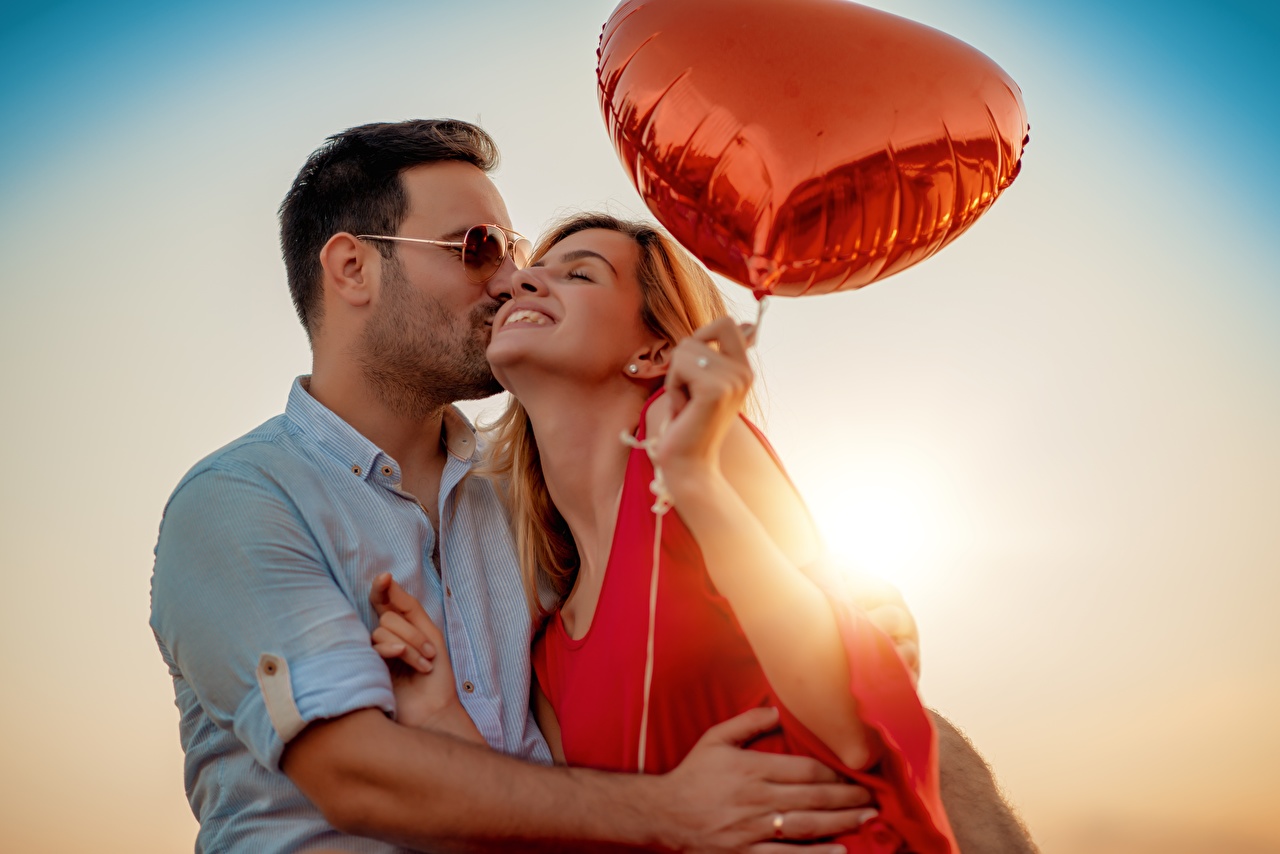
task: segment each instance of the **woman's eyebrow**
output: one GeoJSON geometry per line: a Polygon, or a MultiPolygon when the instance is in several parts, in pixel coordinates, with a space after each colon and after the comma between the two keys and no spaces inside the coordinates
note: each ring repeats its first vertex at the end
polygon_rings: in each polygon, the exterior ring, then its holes
{"type": "Polygon", "coordinates": [[[580,249],[565,253],[560,258],[561,263],[569,263],[586,258],[596,258],[603,262],[613,273],[615,277],[618,275],[616,270],[610,262],[601,254],[591,250],[584,249],[580,249]]]}

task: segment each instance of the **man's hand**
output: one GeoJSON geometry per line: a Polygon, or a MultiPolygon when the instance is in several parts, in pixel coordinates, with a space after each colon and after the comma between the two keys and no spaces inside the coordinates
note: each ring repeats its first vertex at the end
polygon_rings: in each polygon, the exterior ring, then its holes
{"type": "MultiPolygon", "coordinates": [[[[792,854],[796,849],[780,840],[809,841],[851,832],[876,814],[868,790],[844,781],[828,767],[811,758],[744,750],[741,744],[778,726],[778,710],[761,708],[746,712],[708,730],[680,765],[661,779],[663,795],[654,818],[673,830],[676,836],[662,840],[664,847],[694,854],[720,854],[746,851],[755,854],[792,854]]],[[[838,844],[806,846],[808,854],[844,854],[845,848],[838,844]]]]}

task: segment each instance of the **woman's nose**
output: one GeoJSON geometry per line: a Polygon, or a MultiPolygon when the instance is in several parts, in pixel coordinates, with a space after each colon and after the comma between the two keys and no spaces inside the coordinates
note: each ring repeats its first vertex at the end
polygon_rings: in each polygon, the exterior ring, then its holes
{"type": "Polygon", "coordinates": [[[501,301],[506,301],[518,295],[541,295],[547,292],[546,285],[542,278],[543,270],[534,266],[519,270],[514,269],[514,265],[504,265],[504,268],[487,283],[487,290],[492,297],[501,301]]]}

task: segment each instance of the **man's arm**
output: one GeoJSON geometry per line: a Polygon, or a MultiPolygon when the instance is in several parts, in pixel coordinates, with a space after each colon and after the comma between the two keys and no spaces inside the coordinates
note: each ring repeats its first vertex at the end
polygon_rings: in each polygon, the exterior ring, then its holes
{"type": "Polygon", "coordinates": [[[1029,832],[1000,793],[990,768],[963,734],[937,712],[930,712],[938,736],[941,798],[962,854],[1038,854],[1039,850],[1032,840],[1029,832]]]}
{"type": "MultiPolygon", "coordinates": [[[[556,850],[566,848],[564,840],[578,840],[591,848],[645,845],[655,845],[665,837],[673,840],[670,846],[683,850],[692,846],[679,842],[685,822],[669,820],[663,798],[682,806],[682,812],[713,823],[705,831],[692,824],[694,847],[732,845],[730,836],[716,842],[714,834],[719,822],[732,815],[722,809],[736,806],[732,799],[720,806],[713,797],[698,805],[696,798],[721,791],[730,799],[738,797],[725,784],[751,779],[752,756],[736,758],[723,750],[777,723],[775,713],[755,709],[748,718],[731,720],[694,752],[694,766],[720,753],[730,763],[720,778],[709,777],[704,785],[690,786],[688,796],[679,792],[679,775],[672,781],[578,771],[548,778],[537,769],[515,769],[536,799],[525,802],[519,786],[515,792],[495,791],[484,782],[505,769],[475,767],[463,757],[462,775],[482,775],[465,779],[481,799],[495,794],[502,800],[500,813],[469,816],[461,837],[503,844],[518,840],[522,845],[551,836],[556,850]],[[547,807],[563,807],[572,804],[567,815],[548,814],[547,807]],[[519,816],[520,809],[532,809],[532,815],[519,816]],[[646,795],[657,799],[645,804],[646,795]]],[[[444,648],[444,638],[421,604],[386,575],[375,579],[370,599],[381,620],[373,635],[376,647],[386,659],[400,655],[396,668],[414,667],[414,675],[398,680],[396,722],[439,735],[450,735],[484,746],[457,700],[448,654],[435,656],[428,671],[426,655],[444,648]],[[462,730],[452,721],[456,715],[466,721],[462,730]]],[[[565,766],[558,721],[535,678],[532,694],[535,717],[559,766],[565,766]]],[[[338,789],[346,774],[338,774],[313,791],[312,797],[341,809],[356,802],[351,793],[338,789]]],[[[865,796],[846,787],[840,793],[849,804],[865,804],[865,796]]],[[[811,772],[819,787],[836,776],[815,765],[811,772]]],[[[461,807],[474,803],[473,795],[448,790],[445,797],[458,800],[461,807]]],[[[366,793],[375,805],[390,804],[386,794],[374,788],[366,793]]],[[[395,820],[395,808],[381,821],[374,821],[374,831],[387,832],[386,819],[395,820]]],[[[769,812],[764,830],[775,833],[776,810],[769,812]]],[[[418,780],[383,781],[395,789],[424,781],[418,780]]],[[[446,816],[455,815],[451,804],[441,803],[436,810],[446,816]]],[[[763,811],[758,808],[746,816],[758,822],[763,811]]],[[[751,796],[770,794],[742,789],[751,796]]],[[[352,832],[371,832],[356,825],[352,832]]],[[[509,776],[503,775],[501,784],[510,784],[509,776]]],[[[786,775],[785,768],[770,773],[786,775]]],[[[797,765],[797,773],[809,773],[797,765]]]]}
{"type": "MultiPolygon", "coordinates": [[[[866,790],[839,782],[831,770],[808,758],[741,750],[739,744],[776,724],[777,712],[759,708],[711,729],[677,769],[663,776],[609,774],[585,769],[534,766],[444,735],[400,726],[375,710],[363,710],[333,720],[314,722],[287,745],[282,769],[340,832],[379,838],[412,848],[444,852],[503,850],[550,851],[652,850],[778,854],[795,850],[770,841],[775,813],[784,813],[788,839],[813,839],[851,830],[868,817],[866,790]]],[[[841,854],[842,845],[806,847],[815,854],[841,854]]]]}
{"type": "Polygon", "coordinates": [[[281,768],[339,829],[431,850],[460,851],[495,849],[573,850],[566,840],[578,840],[581,850],[639,846],[699,852],[737,851],[773,835],[773,814],[783,811],[789,838],[817,838],[856,827],[865,816],[866,791],[835,781],[835,774],[814,760],[744,751],[737,745],[775,723],[777,714],[761,710],[713,729],[672,774],[647,778],[533,766],[450,738],[405,727],[386,717],[395,707],[387,670],[372,646],[367,628],[328,570],[323,554],[278,481],[234,460],[187,482],[172,498],[163,521],[153,581],[152,628],[212,722],[235,734],[265,769],[281,768]]]}
{"type": "Polygon", "coordinates": [[[165,655],[193,692],[207,720],[235,736],[264,768],[276,772],[285,743],[311,721],[338,717],[366,707],[394,713],[394,699],[387,670],[370,644],[368,629],[327,566],[323,552],[282,483],[288,479],[264,471],[252,460],[221,458],[218,464],[184,481],[169,502],[162,521],[152,581],[151,625],[165,655]]]}

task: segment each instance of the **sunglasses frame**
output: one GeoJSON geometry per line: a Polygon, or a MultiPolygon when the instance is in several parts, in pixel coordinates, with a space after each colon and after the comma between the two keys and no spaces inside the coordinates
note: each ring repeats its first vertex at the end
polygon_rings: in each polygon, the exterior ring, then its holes
{"type": "Polygon", "coordinates": [[[432,245],[450,248],[462,248],[461,259],[468,279],[476,284],[482,284],[490,280],[501,268],[507,257],[510,256],[517,269],[524,269],[529,263],[533,250],[532,241],[517,232],[492,223],[482,223],[467,228],[462,241],[450,241],[394,236],[365,234],[355,235],[358,240],[377,240],[432,245]],[[491,271],[485,274],[479,266],[468,264],[467,238],[478,229],[486,229],[483,240],[491,234],[488,229],[494,229],[502,238],[501,252],[496,265],[491,271]],[[527,247],[522,263],[517,257],[516,249],[522,242],[527,247]]]}

